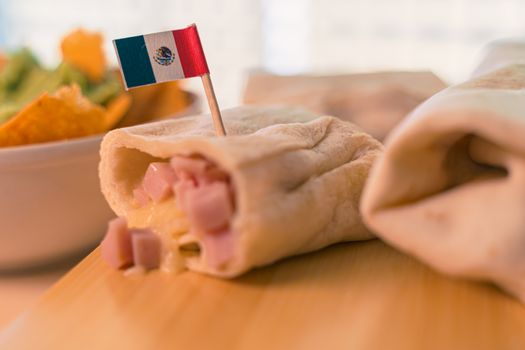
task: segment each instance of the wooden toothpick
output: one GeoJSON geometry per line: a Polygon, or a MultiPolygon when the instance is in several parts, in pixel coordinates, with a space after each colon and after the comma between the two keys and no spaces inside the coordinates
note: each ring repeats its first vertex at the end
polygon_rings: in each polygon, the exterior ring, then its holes
{"type": "Polygon", "coordinates": [[[225,136],[226,134],[219,107],[217,102],[212,83],[210,77],[209,73],[208,73],[201,76],[204,88],[208,102],[212,117],[216,132],[217,136],[225,136]]]}

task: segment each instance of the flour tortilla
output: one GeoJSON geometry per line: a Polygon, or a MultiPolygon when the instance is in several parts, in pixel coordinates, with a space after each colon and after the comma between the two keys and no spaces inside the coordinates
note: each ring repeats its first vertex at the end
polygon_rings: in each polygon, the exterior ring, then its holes
{"type": "Polygon", "coordinates": [[[482,76],[492,71],[500,69],[513,64],[525,64],[525,37],[520,38],[509,38],[497,40],[490,43],[485,46],[482,53],[480,62],[471,74],[471,78],[482,76]]]}
{"type": "Polygon", "coordinates": [[[316,250],[337,242],[369,239],[374,237],[363,224],[358,209],[361,192],[372,163],[382,151],[381,144],[349,123],[332,117],[321,117],[299,109],[275,107],[258,108],[243,107],[224,111],[223,115],[228,137],[215,137],[210,116],[197,116],[164,121],[111,131],[103,140],[101,150],[100,175],[102,190],[108,202],[117,215],[126,217],[133,208],[132,191],[140,182],[149,163],[173,156],[199,154],[216,163],[231,176],[235,190],[237,210],[232,223],[234,256],[224,267],[216,268],[207,263],[205,250],[197,259],[187,259],[186,264],[189,269],[221,277],[234,277],[254,267],[269,264],[284,257],[316,250]]]}
{"type": "Polygon", "coordinates": [[[383,239],[402,250],[415,256],[441,271],[453,275],[493,281],[525,302],[525,65],[518,64],[508,66],[447,89],[431,98],[414,111],[387,139],[385,152],[374,167],[363,195],[362,210],[366,223],[383,239]]]}
{"type": "Polygon", "coordinates": [[[300,75],[296,76],[280,76],[260,73],[250,75],[244,95],[244,102],[249,104],[264,105],[277,103],[305,107],[322,114],[332,115],[356,124],[366,132],[379,140],[383,140],[393,127],[418,105],[428,98],[446,87],[445,83],[432,73],[427,71],[417,72],[390,71],[386,72],[361,73],[327,76],[300,75]]]}

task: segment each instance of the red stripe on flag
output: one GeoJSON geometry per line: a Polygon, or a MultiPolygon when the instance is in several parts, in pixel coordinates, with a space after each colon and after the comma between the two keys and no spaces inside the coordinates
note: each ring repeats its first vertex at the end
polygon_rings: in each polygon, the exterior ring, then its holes
{"type": "Polygon", "coordinates": [[[194,24],[184,29],[176,30],[172,31],[184,74],[187,79],[189,77],[200,76],[210,72],[209,71],[198,33],[196,25],[194,24]]]}

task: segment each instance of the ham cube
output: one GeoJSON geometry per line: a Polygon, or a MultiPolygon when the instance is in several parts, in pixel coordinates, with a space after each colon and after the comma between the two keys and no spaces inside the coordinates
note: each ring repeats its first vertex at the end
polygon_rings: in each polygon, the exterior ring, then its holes
{"type": "Polygon", "coordinates": [[[193,158],[181,156],[175,156],[170,159],[170,164],[176,173],[178,177],[183,178],[193,178],[198,176],[204,173],[209,164],[209,162],[203,159],[193,158]]]}
{"type": "Polygon", "coordinates": [[[170,163],[180,180],[181,179],[192,179],[199,185],[206,184],[218,181],[228,181],[228,175],[214,164],[208,160],[196,158],[192,158],[181,156],[175,156],[170,159],[170,163]]]}
{"type": "Polygon", "coordinates": [[[221,182],[216,182],[209,184],[205,184],[200,187],[187,191],[185,195],[185,211],[190,221],[195,228],[208,232],[216,231],[227,227],[233,214],[232,200],[228,184],[221,182]]]}
{"type": "Polygon", "coordinates": [[[148,167],[142,183],[142,187],[148,196],[156,203],[158,203],[167,198],[173,194],[173,186],[177,179],[175,172],[168,162],[153,162],[148,167]]]}
{"type": "Polygon", "coordinates": [[[143,207],[147,205],[148,204],[150,199],[148,195],[145,191],[141,184],[140,186],[133,190],[133,197],[135,202],[139,207],[143,207]]]}
{"type": "Polygon", "coordinates": [[[186,213],[187,210],[187,194],[195,189],[196,189],[196,185],[194,181],[190,179],[185,179],[183,178],[175,184],[173,189],[175,193],[176,198],[179,209],[186,213]]]}
{"type": "Polygon", "coordinates": [[[148,269],[158,268],[160,264],[161,254],[161,242],[159,237],[152,231],[148,229],[131,229],[130,232],[132,244],[133,258],[135,265],[148,269]]]}
{"type": "Polygon", "coordinates": [[[232,258],[234,254],[233,249],[234,244],[233,241],[233,237],[232,233],[230,229],[222,229],[224,230],[217,231],[212,234],[208,234],[204,235],[202,243],[204,246],[205,252],[205,256],[207,263],[216,268],[220,268],[225,264],[232,258]]]}
{"type": "Polygon", "coordinates": [[[224,171],[220,169],[216,166],[212,165],[212,166],[208,167],[204,173],[196,178],[196,180],[199,185],[202,184],[209,184],[215,182],[227,182],[229,181],[229,177],[224,171]]]}
{"type": "Polygon", "coordinates": [[[103,259],[111,266],[116,269],[124,268],[133,264],[133,258],[131,237],[127,228],[127,221],[123,218],[119,217],[109,221],[108,229],[104,239],[101,243],[101,254],[103,259]]]}

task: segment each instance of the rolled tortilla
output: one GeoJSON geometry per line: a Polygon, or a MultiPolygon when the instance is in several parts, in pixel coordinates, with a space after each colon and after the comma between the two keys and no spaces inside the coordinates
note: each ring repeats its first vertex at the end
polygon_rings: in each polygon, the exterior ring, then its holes
{"type": "Polygon", "coordinates": [[[366,132],[379,140],[383,140],[390,130],[418,105],[429,97],[445,88],[446,84],[431,72],[411,72],[393,71],[326,76],[279,76],[267,74],[253,74],[249,77],[244,96],[244,103],[262,105],[275,103],[306,107],[318,113],[332,115],[356,124],[366,132]]]}
{"type": "Polygon", "coordinates": [[[366,223],[383,239],[404,251],[414,255],[439,270],[449,274],[493,281],[525,302],[525,73],[525,65],[512,65],[447,89],[431,98],[415,110],[388,138],[385,152],[374,167],[363,195],[362,210],[366,223]]]}
{"type": "Polygon", "coordinates": [[[189,269],[221,277],[234,277],[254,267],[265,265],[285,257],[316,250],[337,242],[370,239],[372,235],[363,224],[358,209],[360,195],[372,163],[383,149],[380,143],[351,124],[332,117],[321,117],[302,110],[276,107],[258,108],[243,107],[224,111],[223,116],[228,136],[215,138],[210,116],[199,116],[170,120],[111,131],[104,138],[101,149],[100,177],[102,190],[108,202],[117,215],[126,218],[131,225],[140,228],[152,225],[164,242],[165,253],[163,266],[180,263],[189,269]],[[161,203],[138,208],[133,198],[133,193],[144,176],[149,163],[167,161],[174,156],[193,157],[198,156],[214,164],[229,176],[234,191],[235,210],[230,225],[229,236],[219,242],[208,242],[214,237],[197,232],[172,196],[161,203]],[[180,249],[191,242],[199,248],[191,255],[181,254],[180,249]],[[211,258],[222,254],[227,250],[232,252],[221,264],[214,264],[211,258]]]}
{"type": "Polygon", "coordinates": [[[482,53],[480,62],[471,75],[471,78],[482,76],[492,71],[500,69],[513,64],[525,64],[525,38],[508,38],[494,41],[485,46],[482,53]]]}

